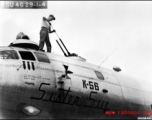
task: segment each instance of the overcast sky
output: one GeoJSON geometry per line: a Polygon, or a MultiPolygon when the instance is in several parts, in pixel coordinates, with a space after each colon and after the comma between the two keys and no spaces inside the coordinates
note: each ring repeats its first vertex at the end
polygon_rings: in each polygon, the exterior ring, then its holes
{"type": "MultiPolygon", "coordinates": [[[[123,73],[128,74],[137,78],[143,79],[144,82],[148,81],[152,81],[152,1],[62,1],[48,1],[48,9],[0,9],[0,46],[8,46],[11,42],[15,40],[16,36],[19,32],[23,32],[26,34],[34,41],[38,44],[39,42],[39,33],[40,31],[42,18],[43,16],[48,17],[49,14],[53,14],[57,19],[51,23],[55,29],[60,37],[64,42],[67,47],[71,53],[76,53],[81,56],[85,58],[87,62],[95,64],[99,66],[114,49],[114,52],[101,66],[111,69],[115,66],[119,66],[122,70],[123,73]]],[[[52,50],[54,54],[58,54],[63,55],[55,40],[58,39],[55,33],[50,34],[50,40],[52,44],[52,50]]]]}

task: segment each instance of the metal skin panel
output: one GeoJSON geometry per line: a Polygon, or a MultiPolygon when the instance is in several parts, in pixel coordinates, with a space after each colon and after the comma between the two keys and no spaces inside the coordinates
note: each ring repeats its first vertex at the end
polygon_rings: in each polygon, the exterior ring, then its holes
{"type": "MultiPolygon", "coordinates": [[[[51,61],[57,61],[63,63],[67,63],[68,58],[66,57],[65,57],[58,55],[51,53],[53,54],[47,53],[45,53],[48,57],[50,60],[51,61]]],[[[42,51],[42,53],[43,53],[43,52],[42,51]]]]}
{"type": "MultiPolygon", "coordinates": [[[[22,66],[20,66],[22,67],[18,70],[22,72],[22,80],[21,78],[22,83],[20,87],[20,90],[19,91],[21,95],[21,99],[19,104],[17,105],[19,106],[26,103],[26,104],[30,105],[34,105],[33,104],[31,97],[33,97],[33,94],[37,97],[41,96],[41,93],[37,91],[39,90],[38,89],[40,85],[40,83],[38,79],[39,79],[38,74],[39,76],[39,70],[37,69],[38,67],[38,63],[37,61],[29,60],[24,60],[22,59],[20,54],[19,53],[18,51],[19,56],[20,56],[20,62],[22,66]],[[34,65],[34,69],[32,68],[32,64],[34,65]],[[38,96],[37,94],[38,93],[38,96]]],[[[19,110],[18,109],[19,115],[18,113],[18,118],[23,118],[27,116],[19,110]]],[[[21,51],[29,51],[24,49],[19,48],[16,48],[16,50],[21,51]]]]}
{"type": "Polygon", "coordinates": [[[112,73],[115,75],[119,82],[121,86],[123,86],[131,88],[140,90],[141,89],[135,78],[131,77],[121,73],[122,74],[114,72],[112,73]]]}
{"type": "Polygon", "coordinates": [[[83,67],[78,66],[74,65],[69,64],[71,65],[69,65],[69,70],[73,72],[74,75],[81,77],[85,77],[91,79],[97,79],[97,77],[94,71],[95,70],[85,68],[83,67]]]}
{"type": "Polygon", "coordinates": [[[13,48],[4,46],[0,46],[0,50],[13,50],[13,48]]]}
{"type": "MultiPolygon", "coordinates": [[[[115,112],[115,114],[113,115],[108,115],[108,119],[117,119],[124,118],[124,116],[122,115],[118,115],[118,111],[120,111],[124,110],[125,106],[124,108],[124,99],[121,87],[120,86],[120,85],[107,82],[109,83],[107,83],[108,87],[108,94],[109,108],[110,110],[115,112]]],[[[111,77],[111,78],[111,80],[113,80],[112,78],[114,78],[115,77],[111,77]]]]}
{"type": "Polygon", "coordinates": [[[18,60],[2,59],[0,59],[0,112],[0,117],[1,119],[6,118],[17,118],[17,109],[16,109],[18,104],[19,104],[21,96],[20,97],[19,88],[21,86],[22,72],[17,70],[20,66],[20,61],[18,60]],[[8,111],[10,112],[5,112],[8,111]]]}
{"type": "Polygon", "coordinates": [[[106,105],[107,99],[106,95],[103,92],[102,94],[102,89],[107,89],[106,85],[107,84],[102,81],[95,79],[96,77],[94,71],[90,69],[84,68],[82,68],[78,66],[73,65],[69,65],[69,70],[73,72],[74,73],[70,75],[72,79],[71,78],[72,84],[72,88],[76,88],[74,89],[79,93],[81,93],[81,100],[82,98],[84,102],[80,103],[82,104],[79,108],[80,110],[78,111],[82,111],[81,113],[82,115],[82,113],[88,115],[85,117],[83,117],[79,115],[80,113],[77,113],[77,117],[78,116],[81,118],[86,118],[86,117],[90,119],[93,118],[95,119],[100,118],[106,119],[107,117],[104,112],[104,109],[106,105]],[[86,109],[87,111],[84,113],[83,113],[86,109]],[[78,71],[79,69],[79,73],[78,71]]]}
{"type": "MultiPolygon", "coordinates": [[[[150,112],[151,111],[150,107],[150,103],[151,103],[149,100],[151,100],[150,93],[148,97],[145,92],[144,89],[142,89],[142,85],[137,82],[140,81],[134,78],[130,77],[129,77],[125,75],[119,73],[113,72],[120,83],[122,91],[124,98],[124,104],[125,102],[124,106],[125,110],[131,111],[135,110],[133,111],[139,111],[139,113],[141,114],[137,115],[128,116],[130,119],[134,117],[135,118],[139,117],[137,116],[142,116],[142,117],[146,116],[150,116],[150,114],[144,114],[145,110],[146,111],[150,112]],[[149,104],[147,103],[149,101],[149,104]]],[[[124,117],[127,117],[127,115],[124,115],[124,117]]]]}
{"type": "Polygon", "coordinates": [[[106,82],[111,83],[116,85],[120,85],[119,81],[118,81],[114,75],[109,74],[102,72],[102,73],[104,77],[106,82]]]}
{"type": "Polygon", "coordinates": [[[111,71],[103,67],[100,67],[93,64],[89,63],[74,59],[74,58],[60,56],[60,55],[46,53],[46,54],[49,58],[51,61],[55,61],[64,62],[65,60],[65,64],[67,61],[67,63],[72,65],[81,67],[86,68],[93,70],[95,70],[99,71],[113,75],[111,71]]]}
{"type": "Polygon", "coordinates": [[[105,114],[105,111],[109,109],[109,103],[110,105],[109,101],[108,94],[103,92],[104,88],[106,90],[108,90],[108,87],[106,82],[102,81],[93,80],[95,81],[93,82],[97,82],[99,85],[99,91],[94,91],[90,90],[90,94],[89,98],[92,100],[90,100],[92,103],[93,104],[91,108],[90,106],[88,119],[100,119],[98,118],[103,119],[107,119],[108,117],[109,116],[105,114]]]}
{"type": "Polygon", "coordinates": [[[2,77],[0,82],[1,84],[0,95],[1,95],[0,99],[0,104],[1,118],[49,118],[49,115],[53,104],[51,103],[46,102],[42,99],[47,99],[52,91],[55,90],[55,74],[50,64],[43,64],[36,61],[24,60],[26,68],[23,67],[23,62],[21,58],[20,59],[20,60],[9,60],[5,60],[1,66],[1,78],[2,77]],[[21,104],[25,104],[35,106],[42,110],[41,113],[36,116],[28,116],[21,112],[18,108],[21,104]],[[35,63],[33,64],[33,68],[31,62],[35,63]],[[44,92],[45,90],[45,94],[44,96],[44,92]],[[3,71],[8,71],[6,72],[3,71]],[[4,73],[3,75],[2,72],[4,73]]]}
{"type": "MultiPolygon", "coordinates": [[[[150,111],[151,109],[151,93],[143,91],[135,80],[129,77],[121,75],[121,73],[117,73],[85,62],[79,61],[75,59],[70,58],[43,52],[40,52],[47,55],[50,59],[50,63],[45,63],[39,62],[36,57],[36,61],[22,60],[19,54],[20,60],[0,60],[0,118],[14,118],[18,119],[25,118],[37,118],[50,119],[54,118],[61,119],[75,119],[80,118],[91,119],[101,119],[122,118],[120,119],[129,118],[133,118],[137,119],[138,116],[144,116],[144,114],[140,115],[132,115],[124,114],[126,109],[131,111],[136,110],[141,112],[145,110],[150,111]],[[40,110],[39,114],[31,116],[24,113],[21,110],[23,104],[33,106],[40,110]],[[101,72],[104,76],[106,80],[101,80],[96,77],[94,73],[95,70],[101,72]],[[110,110],[116,112],[116,115],[111,115],[105,114],[106,110],[110,110]]],[[[19,48],[14,48],[15,50],[24,51],[31,51],[32,53],[36,50],[31,50],[19,48]]]]}
{"type": "Polygon", "coordinates": [[[44,116],[48,118],[49,118],[50,112],[52,109],[53,103],[51,102],[49,102],[50,97],[51,93],[55,91],[55,73],[53,69],[52,68],[51,64],[46,63],[38,62],[38,66],[37,71],[38,69],[38,74],[36,74],[38,79],[35,79],[35,86],[32,88],[33,92],[31,96],[32,104],[32,105],[37,106],[40,108],[41,108],[41,113],[37,116],[44,116]]]}
{"type": "MultiPolygon", "coordinates": [[[[65,62],[61,64],[57,61],[53,61],[54,70],[56,71],[56,91],[53,97],[52,101],[54,101],[53,108],[51,112],[50,118],[55,118],[59,119],[60,118],[64,119],[69,118],[73,119],[76,118],[86,118],[88,114],[87,113],[87,108],[83,109],[80,109],[80,102],[81,104],[85,101],[84,100],[82,97],[82,90],[78,89],[79,86],[75,87],[72,86],[75,84],[72,84],[73,80],[76,80],[78,84],[78,82],[80,78],[78,76],[78,78],[72,75],[67,74],[69,75],[68,76],[62,77],[62,75],[65,75],[65,70],[63,65],[68,65],[65,62]]],[[[71,69],[68,70],[72,71],[71,69]]]]}
{"type": "MultiPolygon", "coordinates": [[[[142,113],[146,110],[148,109],[145,107],[145,102],[144,98],[145,99],[143,95],[143,92],[140,90],[130,88],[121,86],[124,98],[124,106],[125,110],[130,111],[139,111],[139,114],[130,116],[129,117],[131,120],[131,117],[137,118],[139,116],[146,116],[142,113]]],[[[129,115],[124,115],[124,117],[126,117],[129,115]]]]}
{"type": "Polygon", "coordinates": [[[31,75],[32,79],[31,78],[31,82],[34,82],[34,86],[31,86],[31,92],[32,90],[30,97],[29,95],[30,99],[31,99],[29,104],[35,106],[37,106],[40,110],[41,108],[41,113],[37,115],[37,117],[44,118],[49,118],[50,112],[52,109],[53,103],[49,101],[51,93],[53,93],[55,90],[55,84],[56,86],[55,79],[55,73],[52,67],[52,64],[48,63],[40,62],[36,61],[38,62],[35,62],[35,66],[36,68],[33,72],[35,73],[34,80],[32,80],[33,78],[31,74],[33,73],[30,71],[29,70],[29,75],[31,75]]]}
{"type": "MultiPolygon", "coordinates": [[[[150,98],[150,95],[149,96],[147,95],[148,92],[149,95],[150,93],[151,93],[152,89],[151,89],[147,92],[147,90],[143,89],[146,88],[142,86],[145,84],[139,84],[140,79],[137,79],[126,76],[127,75],[123,76],[122,74],[118,73],[114,73],[116,77],[120,83],[123,90],[125,96],[132,96],[131,98],[129,97],[125,97],[130,99],[133,98],[135,103],[136,101],[137,100],[138,105],[139,103],[143,105],[144,104],[151,100],[152,98],[151,96],[150,98]],[[143,99],[141,100],[142,101],[136,99],[141,98],[143,99]],[[135,95],[137,94],[138,96],[135,95]],[[147,96],[148,96],[148,97],[145,97],[147,96]]],[[[150,88],[149,86],[146,87],[150,88]]],[[[150,83],[149,84],[150,86],[150,83]]]]}
{"type": "Polygon", "coordinates": [[[146,111],[148,111],[152,110],[152,99],[151,95],[152,95],[150,92],[144,92],[144,96],[145,100],[146,111]]]}
{"type": "Polygon", "coordinates": [[[50,118],[64,119],[68,119],[83,118],[87,118],[88,113],[88,109],[80,106],[84,104],[84,95],[88,94],[83,94],[81,89],[79,89],[80,87],[81,86],[73,87],[72,83],[74,80],[74,83],[76,78],[77,82],[78,82],[80,78],[74,77],[71,75],[69,75],[70,79],[64,79],[63,77],[64,84],[62,86],[58,87],[57,86],[56,92],[54,97],[54,101],[55,101],[53,105],[53,109],[51,113],[51,117],[50,118]],[[60,89],[61,88],[63,89],[60,89]]]}

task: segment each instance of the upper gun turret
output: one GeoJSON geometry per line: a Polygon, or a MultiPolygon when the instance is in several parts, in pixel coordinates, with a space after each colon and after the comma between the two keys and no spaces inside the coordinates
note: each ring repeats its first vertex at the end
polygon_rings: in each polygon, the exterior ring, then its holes
{"type": "Polygon", "coordinates": [[[26,48],[37,50],[39,49],[39,46],[34,42],[30,40],[24,39],[19,39],[17,40],[16,40],[9,45],[9,46],[13,47],[17,47],[26,48]]]}

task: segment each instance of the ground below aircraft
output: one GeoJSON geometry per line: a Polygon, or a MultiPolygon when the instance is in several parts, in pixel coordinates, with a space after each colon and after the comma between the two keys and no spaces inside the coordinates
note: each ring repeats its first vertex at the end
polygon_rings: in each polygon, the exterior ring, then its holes
{"type": "Polygon", "coordinates": [[[15,41],[7,47],[0,47],[0,118],[11,118],[15,119],[28,118],[36,118],[53,119],[51,118],[60,119],[79,119],[77,118],[86,119],[124,119],[128,118],[129,119],[141,117],[151,116],[152,102],[152,91],[145,91],[137,82],[138,80],[132,78],[124,75],[121,73],[119,68],[114,68],[114,70],[109,70],[105,68],[94,65],[86,62],[86,60],[76,54],[65,53],[61,46],[60,46],[65,55],[66,56],[62,56],[50,53],[38,51],[38,46],[34,41],[21,39],[15,41]]]}

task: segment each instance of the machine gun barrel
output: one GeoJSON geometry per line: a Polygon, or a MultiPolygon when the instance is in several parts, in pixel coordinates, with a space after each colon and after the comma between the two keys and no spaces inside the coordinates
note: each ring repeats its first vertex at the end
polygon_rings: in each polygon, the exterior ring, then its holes
{"type": "Polygon", "coordinates": [[[60,41],[66,50],[69,56],[71,56],[71,53],[69,52],[64,44],[60,38],[59,39],[60,41]]]}
{"type": "Polygon", "coordinates": [[[64,51],[63,49],[57,40],[56,41],[59,46],[66,57],[68,56],[64,51]]]}
{"type": "MultiPolygon", "coordinates": [[[[58,35],[57,32],[55,32],[61,43],[61,42],[65,49],[66,50],[67,54],[64,51],[59,43],[56,39],[57,42],[61,49],[64,54],[66,57],[70,57],[70,56],[79,56],[77,54],[73,53],[72,54],[68,50],[64,44],[63,42],[58,35]],[[69,54],[67,55],[67,54],[69,54]]],[[[53,26],[51,25],[52,29],[54,29],[53,26]]]]}

